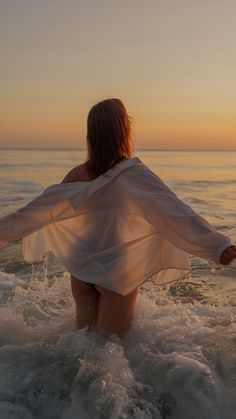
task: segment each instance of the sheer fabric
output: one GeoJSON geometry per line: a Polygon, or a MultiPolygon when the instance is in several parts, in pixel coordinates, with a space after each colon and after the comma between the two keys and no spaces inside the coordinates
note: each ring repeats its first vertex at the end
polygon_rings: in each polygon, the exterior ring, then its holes
{"type": "Polygon", "coordinates": [[[46,252],[51,251],[60,259],[66,270],[82,281],[100,285],[122,295],[126,295],[150,278],[157,284],[172,282],[186,277],[191,271],[188,254],[192,254],[217,264],[224,249],[232,245],[230,238],[222,234],[189,206],[179,199],[175,193],[147,166],[137,156],[118,163],[104,174],[93,180],[51,185],[29,204],[15,212],[0,218],[0,243],[23,238],[22,248],[23,256],[26,261],[35,261],[41,259],[46,252]]]}

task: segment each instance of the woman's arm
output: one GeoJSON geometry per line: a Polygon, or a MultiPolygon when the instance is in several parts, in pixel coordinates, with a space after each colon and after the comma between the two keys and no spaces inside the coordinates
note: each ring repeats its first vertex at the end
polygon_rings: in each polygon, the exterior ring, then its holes
{"type": "Polygon", "coordinates": [[[51,212],[49,207],[49,203],[43,194],[38,197],[25,206],[19,209],[13,213],[6,215],[0,218],[0,241],[2,244],[13,240],[19,240],[51,222],[51,212]]]}
{"type": "Polygon", "coordinates": [[[63,187],[65,186],[58,184],[60,185],[52,185],[47,188],[37,197],[26,205],[15,212],[0,218],[0,244],[4,244],[9,241],[22,239],[35,231],[52,223],[73,215],[74,211],[71,206],[69,196],[70,190],[63,187]]]}
{"type": "Polygon", "coordinates": [[[82,194],[78,195],[77,189],[74,189],[74,185],[63,185],[66,183],[72,183],[78,181],[88,180],[84,168],[84,163],[72,169],[64,178],[61,184],[52,185],[46,188],[41,194],[28,204],[15,212],[6,216],[0,217],[0,245],[6,244],[8,241],[21,239],[38,230],[50,224],[76,215],[76,211],[73,207],[71,200],[74,195],[76,196],[77,210],[81,203],[82,204],[84,199],[88,194],[82,194]]]}
{"type": "Polygon", "coordinates": [[[220,264],[221,256],[225,250],[233,245],[229,237],[221,233],[205,219],[199,215],[188,205],[181,201],[173,191],[154,173],[146,166],[146,165],[142,165],[135,170],[126,171],[126,184],[135,198],[137,207],[141,210],[142,216],[176,247],[196,256],[220,264]]]}

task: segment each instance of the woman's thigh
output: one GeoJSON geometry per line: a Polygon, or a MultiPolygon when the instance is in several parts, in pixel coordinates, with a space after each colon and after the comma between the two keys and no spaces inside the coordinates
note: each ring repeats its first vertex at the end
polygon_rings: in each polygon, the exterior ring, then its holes
{"type": "Polygon", "coordinates": [[[97,320],[95,326],[94,330],[101,331],[107,333],[112,333],[117,334],[121,336],[128,330],[132,321],[134,314],[135,305],[138,294],[138,288],[137,288],[129,294],[125,296],[116,293],[95,284],[96,289],[99,294],[99,303],[97,320]]]}
{"type": "Polygon", "coordinates": [[[86,326],[86,325],[90,325],[95,323],[97,319],[99,298],[99,294],[95,287],[87,284],[72,275],[71,276],[71,286],[72,294],[74,298],[76,306],[76,320],[78,328],[82,328],[86,326]]]}

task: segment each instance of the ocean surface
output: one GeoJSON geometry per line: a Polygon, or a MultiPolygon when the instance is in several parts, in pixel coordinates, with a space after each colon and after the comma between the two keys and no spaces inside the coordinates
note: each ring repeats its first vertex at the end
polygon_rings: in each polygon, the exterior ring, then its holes
{"type": "MultiPolygon", "coordinates": [[[[97,419],[135,418],[140,419],[236,419],[236,263],[221,268],[189,254],[192,268],[192,276],[180,282],[158,287],[149,282],[140,287],[134,320],[131,328],[122,339],[115,335],[106,337],[84,329],[76,330],[74,304],[71,293],[69,275],[54,255],[48,254],[44,261],[31,264],[23,261],[21,253],[21,242],[15,241],[0,249],[0,419],[97,419]]],[[[228,236],[236,244],[236,152],[216,152],[152,151],[136,150],[135,154],[146,164],[183,200],[220,231],[228,236]]],[[[84,150],[2,150],[0,154],[0,215],[7,214],[23,206],[35,197],[48,185],[60,182],[70,169],[85,160],[86,154],[84,150]]]]}

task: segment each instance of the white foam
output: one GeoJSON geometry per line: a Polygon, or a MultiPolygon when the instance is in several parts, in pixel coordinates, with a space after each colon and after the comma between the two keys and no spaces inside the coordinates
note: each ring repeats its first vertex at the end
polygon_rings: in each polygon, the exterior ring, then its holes
{"type": "Polygon", "coordinates": [[[65,273],[64,278],[51,281],[34,279],[30,284],[12,275],[1,273],[0,282],[6,292],[14,287],[14,295],[12,300],[7,300],[1,309],[0,324],[0,360],[1,364],[0,387],[0,417],[8,418],[41,418],[48,419],[52,417],[64,419],[87,418],[136,418],[211,419],[235,419],[236,363],[235,343],[236,327],[236,307],[215,307],[197,302],[193,304],[175,304],[163,290],[157,298],[156,293],[139,295],[133,324],[129,332],[121,339],[114,335],[107,338],[85,329],[76,332],[74,314],[74,303],[71,296],[69,277],[65,273]]]}

